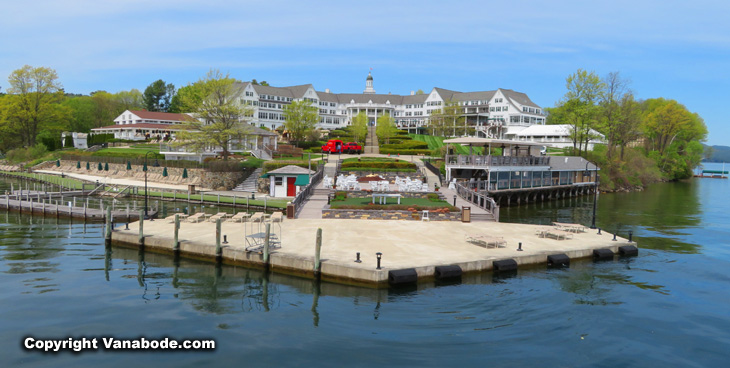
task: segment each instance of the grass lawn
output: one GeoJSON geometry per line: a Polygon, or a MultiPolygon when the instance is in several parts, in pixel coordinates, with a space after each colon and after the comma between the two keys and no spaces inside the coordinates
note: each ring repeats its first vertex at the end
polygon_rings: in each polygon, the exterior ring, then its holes
{"type": "Polygon", "coordinates": [[[122,148],[118,147],[106,148],[100,150],[96,152],[103,156],[106,153],[122,153],[139,154],[143,156],[148,152],[151,151],[155,153],[159,153],[159,146],[155,147],[135,148],[122,148]]]}
{"type": "MultiPolygon", "coordinates": [[[[305,152],[303,156],[299,156],[277,157],[273,159],[276,161],[308,161],[309,158],[308,153],[305,152]]],[[[325,155],[321,154],[316,154],[312,153],[311,157],[313,161],[321,159],[325,155]]]]}
{"type": "MultiPolygon", "coordinates": [[[[264,199],[260,197],[254,200],[253,200],[243,196],[235,198],[235,205],[245,206],[246,204],[260,206],[266,205],[267,207],[285,209],[287,204],[287,200],[277,199],[264,199]]],[[[149,192],[149,199],[156,199],[161,198],[170,199],[174,198],[188,200],[188,195],[184,192],[179,192],[173,193],[169,191],[162,192],[151,190],[149,192]]],[[[218,195],[194,194],[189,197],[191,201],[200,201],[201,199],[207,202],[218,202],[218,195]]],[[[220,196],[220,204],[234,204],[234,197],[220,196]]],[[[139,195],[144,196],[144,190],[140,188],[139,195]]]]}
{"type": "Polygon", "coordinates": [[[404,160],[392,159],[394,158],[376,157],[360,157],[358,158],[350,158],[343,160],[343,163],[354,162],[393,162],[402,161],[404,160]]]}
{"type": "Polygon", "coordinates": [[[67,188],[78,189],[82,188],[83,181],[77,179],[69,178],[61,178],[60,176],[47,174],[28,173],[24,172],[8,172],[2,171],[2,173],[18,177],[24,177],[35,178],[55,184],[60,184],[67,188]]]}
{"type": "MultiPolygon", "coordinates": [[[[440,148],[445,145],[443,141],[450,138],[419,134],[409,134],[413,139],[421,141],[426,142],[431,150],[440,148]]],[[[452,146],[456,154],[462,154],[469,155],[469,147],[456,144],[452,146]]],[[[474,152],[476,154],[481,154],[483,148],[479,147],[475,147],[474,152]]]]}

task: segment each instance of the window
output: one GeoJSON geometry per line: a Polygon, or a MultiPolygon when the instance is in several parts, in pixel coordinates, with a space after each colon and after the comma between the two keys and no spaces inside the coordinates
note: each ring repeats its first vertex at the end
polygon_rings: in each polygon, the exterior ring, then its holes
{"type": "Polygon", "coordinates": [[[283,185],[283,177],[276,177],[274,178],[275,182],[275,185],[283,185]]]}

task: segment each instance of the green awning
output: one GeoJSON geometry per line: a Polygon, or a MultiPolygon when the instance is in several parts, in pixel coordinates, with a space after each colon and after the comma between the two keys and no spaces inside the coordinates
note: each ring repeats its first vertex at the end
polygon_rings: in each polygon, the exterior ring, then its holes
{"type": "Polygon", "coordinates": [[[305,186],[309,184],[309,175],[298,175],[296,180],[294,184],[296,186],[305,186]]]}

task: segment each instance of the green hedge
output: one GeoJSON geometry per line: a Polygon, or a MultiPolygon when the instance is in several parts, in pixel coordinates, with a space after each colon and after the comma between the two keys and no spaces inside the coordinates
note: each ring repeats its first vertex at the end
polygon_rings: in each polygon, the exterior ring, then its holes
{"type": "Polygon", "coordinates": [[[410,162],[401,161],[389,162],[382,162],[365,161],[361,162],[344,162],[341,166],[343,170],[347,169],[366,168],[375,170],[380,169],[415,169],[416,165],[410,162]]]}
{"type": "Polygon", "coordinates": [[[393,149],[381,148],[380,151],[381,154],[390,154],[413,155],[429,155],[431,154],[431,150],[427,149],[393,149]]]}
{"type": "Polygon", "coordinates": [[[398,144],[385,144],[381,145],[381,148],[386,149],[429,149],[428,143],[420,141],[411,140],[409,141],[404,141],[398,144]]]}
{"type": "MultiPolygon", "coordinates": [[[[263,163],[263,173],[278,169],[290,165],[292,165],[304,168],[308,168],[308,162],[296,161],[268,161],[263,163]]],[[[314,170],[315,166],[313,165],[312,169],[314,170]]]]}

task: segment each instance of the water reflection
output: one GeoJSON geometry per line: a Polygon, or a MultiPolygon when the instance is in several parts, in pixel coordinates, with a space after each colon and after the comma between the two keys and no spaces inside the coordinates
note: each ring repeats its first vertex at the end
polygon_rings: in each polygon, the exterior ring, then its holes
{"type": "MultiPolygon", "coordinates": [[[[696,239],[687,239],[694,229],[702,225],[702,206],[700,200],[700,188],[703,184],[693,179],[674,183],[662,183],[653,185],[642,192],[599,194],[597,214],[597,226],[610,233],[616,233],[627,238],[629,230],[633,232],[641,248],[662,250],[685,253],[698,253],[701,249],[701,243],[696,239]]],[[[591,224],[593,197],[585,196],[554,201],[530,204],[517,207],[505,207],[500,210],[500,221],[520,223],[551,224],[553,222],[567,222],[591,224]]]]}

